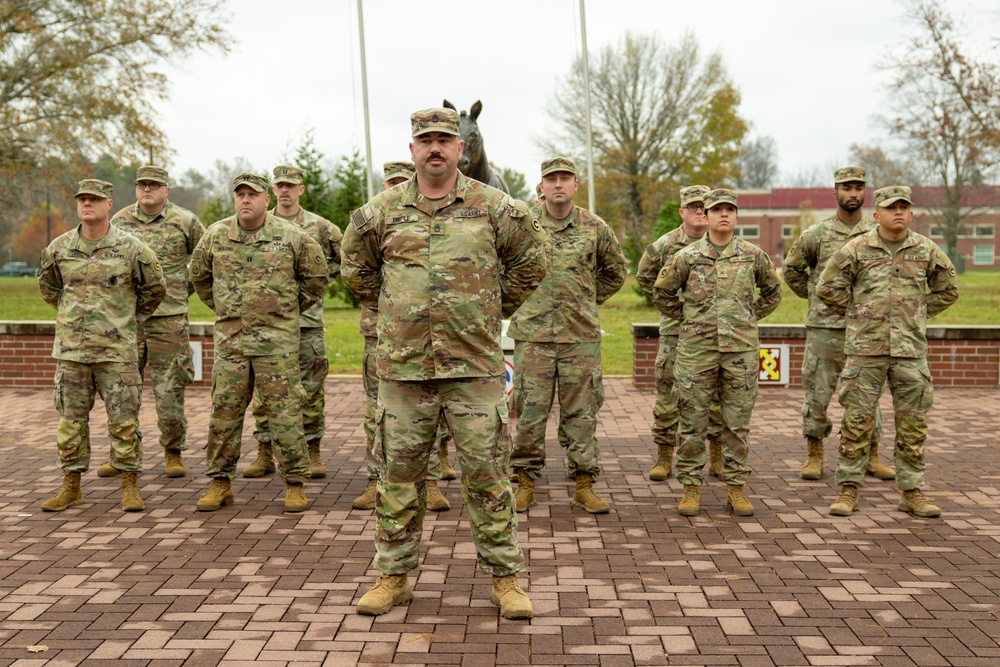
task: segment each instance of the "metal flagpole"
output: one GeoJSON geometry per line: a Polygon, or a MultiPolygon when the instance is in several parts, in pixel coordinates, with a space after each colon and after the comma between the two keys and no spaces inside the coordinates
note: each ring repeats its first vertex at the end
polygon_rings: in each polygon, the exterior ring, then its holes
{"type": "Polygon", "coordinates": [[[363,12],[363,0],[357,0],[358,23],[360,40],[361,72],[362,83],[365,137],[366,171],[367,195],[369,200],[373,198],[375,194],[372,173],[372,160],[368,97],[366,65],[366,53],[364,35],[363,12]]]}
{"type": "Polygon", "coordinates": [[[586,33],[585,0],[579,0],[584,78],[586,94],[585,98],[587,129],[586,133],[587,139],[587,156],[588,200],[589,210],[596,215],[596,185],[594,177],[593,160],[590,90],[588,51],[586,33]]]}

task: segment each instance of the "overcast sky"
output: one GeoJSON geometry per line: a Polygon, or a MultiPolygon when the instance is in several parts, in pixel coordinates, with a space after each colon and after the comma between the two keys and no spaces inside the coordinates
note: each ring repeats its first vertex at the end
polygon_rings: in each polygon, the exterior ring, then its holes
{"type": "MultiPolygon", "coordinates": [[[[741,114],[752,123],[750,136],[769,135],[776,139],[782,177],[846,160],[850,143],[876,141],[884,134],[872,119],[886,99],[880,89],[887,77],[872,68],[892,48],[904,47],[916,31],[902,19],[901,4],[888,0],[842,0],[835,2],[768,0],[754,3],[707,0],[586,0],[587,39],[590,53],[617,42],[625,32],[656,33],[668,43],[693,30],[705,52],[718,50],[742,96],[741,114]]],[[[478,99],[485,105],[479,121],[490,161],[526,173],[529,184],[536,182],[542,156],[537,141],[555,126],[545,110],[556,78],[563,77],[581,50],[579,0],[465,0],[461,2],[365,0],[364,16],[373,165],[409,157],[409,113],[449,100],[462,110],[478,99]]],[[[238,40],[229,55],[200,54],[169,70],[172,84],[169,100],[161,106],[161,119],[174,152],[173,173],[193,168],[207,174],[219,158],[229,163],[242,156],[257,169],[269,169],[291,154],[308,129],[314,129],[318,147],[330,160],[365,145],[356,0],[230,0],[231,32],[238,40]]],[[[947,0],[946,6],[972,30],[969,50],[983,57],[999,58],[1000,8],[995,0],[947,0]]]]}

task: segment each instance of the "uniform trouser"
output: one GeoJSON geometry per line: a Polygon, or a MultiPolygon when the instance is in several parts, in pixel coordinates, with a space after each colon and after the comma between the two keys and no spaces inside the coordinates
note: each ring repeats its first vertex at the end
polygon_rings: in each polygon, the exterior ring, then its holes
{"type": "Polygon", "coordinates": [[[679,349],[675,369],[675,387],[680,415],[680,431],[676,465],[677,479],[684,485],[701,485],[706,455],[704,444],[712,402],[718,397],[721,419],[721,442],[724,461],[724,481],[730,485],[744,485],[753,469],[748,465],[750,420],[757,394],[757,377],[759,365],[759,350],[727,353],[685,350],[683,343],[679,349]]]}
{"type": "MultiPolygon", "coordinates": [[[[364,416],[364,429],[366,436],[366,471],[368,480],[376,480],[379,476],[379,458],[374,450],[375,418],[378,406],[378,380],[375,357],[378,337],[365,336],[365,342],[362,361],[363,367],[363,383],[366,396],[366,404],[364,416]]],[[[439,425],[438,431],[429,461],[427,479],[432,480],[441,480],[442,468],[440,460],[440,447],[442,442],[447,447],[451,439],[447,424],[442,420],[439,425]]]]}
{"type": "Polygon", "coordinates": [[[933,403],[933,384],[926,358],[905,358],[886,356],[849,356],[845,363],[839,400],[844,409],[836,481],[838,485],[849,484],[862,487],[869,451],[867,444],[876,421],[876,409],[884,384],[888,382],[893,401],[896,432],[894,454],[898,487],[902,490],[911,490],[923,486],[925,471],[924,446],[927,435],[927,414],[933,403]]]}
{"type": "Polygon", "coordinates": [[[507,413],[503,378],[461,378],[418,381],[398,381],[382,379],[379,384],[379,405],[376,415],[376,448],[381,452],[382,472],[378,485],[375,567],[386,574],[403,574],[417,566],[423,521],[426,510],[426,478],[428,461],[440,421],[446,420],[454,440],[462,475],[462,495],[468,511],[471,531],[480,571],[497,576],[507,576],[523,570],[523,555],[517,541],[517,521],[513,506],[513,494],[507,472],[511,453],[507,433],[507,413]]]}
{"type": "Polygon", "coordinates": [[[161,445],[164,449],[187,450],[186,436],[187,422],[185,414],[185,389],[194,379],[194,367],[189,340],[189,323],[187,313],[176,315],[153,317],[137,323],[138,367],[141,375],[148,364],[155,403],[161,445]]]}
{"type": "Polygon", "coordinates": [[[600,473],[599,448],[596,436],[597,414],[604,401],[600,342],[572,343],[534,342],[517,340],[515,344],[513,406],[518,418],[512,463],[514,469],[523,470],[534,480],[541,476],[545,461],[545,439],[548,416],[557,390],[560,408],[558,430],[559,442],[566,450],[569,472],[583,471],[597,477],[600,473]]]}
{"type": "MultiPolygon", "coordinates": [[[[303,431],[307,443],[321,440],[325,432],[325,380],[329,371],[329,360],[327,354],[323,327],[300,328],[298,360],[301,385],[305,396],[302,407],[303,431]]],[[[256,426],[254,436],[260,443],[271,443],[273,439],[270,431],[267,414],[261,401],[259,391],[255,391],[252,406],[252,411],[256,426]]]]}
{"type": "Polygon", "coordinates": [[[86,472],[89,467],[91,451],[89,424],[89,416],[95,402],[95,394],[99,394],[104,402],[107,415],[110,446],[110,464],[123,472],[142,472],[142,453],[138,414],[141,403],[141,377],[134,363],[109,362],[88,364],[57,359],[55,376],[54,405],[60,416],[57,433],[59,465],[64,472],[86,472]]]}
{"type": "Polygon", "coordinates": [[[252,357],[230,352],[221,352],[217,349],[213,370],[212,387],[212,404],[206,456],[207,462],[206,474],[210,477],[233,479],[236,475],[236,465],[240,457],[244,415],[256,388],[268,422],[274,445],[274,453],[285,483],[303,483],[309,477],[308,464],[302,426],[302,392],[296,353],[252,357]]]}
{"type": "MultiPolygon", "coordinates": [[[[655,367],[655,382],[657,397],[654,405],[652,431],[654,443],[658,446],[676,446],[678,442],[679,411],[677,407],[677,399],[674,389],[674,373],[678,344],[678,336],[660,336],[655,367]]],[[[721,421],[719,404],[717,398],[711,405],[709,416],[708,439],[715,441],[719,439],[721,432],[721,421]]]]}
{"type": "MultiPolygon", "coordinates": [[[[827,415],[829,405],[837,387],[838,380],[845,366],[846,356],[844,351],[845,339],[845,330],[824,328],[807,327],[806,343],[802,369],[802,374],[805,393],[802,409],[803,421],[803,436],[822,439],[828,436],[832,430],[832,424],[827,415]]],[[[882,433],[880,409],[876,406],[876,415],[875,424],[871,435],[873,444],[878,444],[882,433]]]]}

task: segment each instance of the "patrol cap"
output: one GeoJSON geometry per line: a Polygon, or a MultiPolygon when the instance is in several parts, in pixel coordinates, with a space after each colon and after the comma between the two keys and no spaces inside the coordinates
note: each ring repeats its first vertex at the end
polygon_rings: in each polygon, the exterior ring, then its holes
{"type": "Polygon", "coordinates": [[[415,168],[413,162],[403,161],[393,161],[384,163],[383,168],[384,180],[387,181],[397,178],[402,178],[409,179],[415,172],[415,168]]]}
{"type": "Polygon", "coordinates": [[[700,185],[693,185],[685,187],[680,190],[680,206],[686,206],[691,203],[700,201],[705,203],[705,197],[712,190],[708,186],[700,185]]]}
{"type": "Polygon", "coordinates": [[[295,185],[302,185],[304,172],[300,169],[291,165],[278,165],[273,170],[273,180],[274,184],[283,183],[289,183],[295,185]]]}
{"type": "Polygon", "coordinates": [[[541,175],[544,179],[546,175],[557,172],[567,172],[577,176],[575,163],[571,158],[565,157],[555,157],[543,161],[541,164],[541,175]]]}
{"type": "Polygon", "coordinates": [[[876,207],[886,207],[897,201],[904,201],[912,206],[911,192],[911,188],[906,186],[896,185],[881,188],[875,191],[874,196],[876,207]]]}
{"type": "Polygon", "coordinates": [[[78,182],[78,190],[74,197],[78,197],[85,194],[89,194],[104,199],[111,199],[113,191],[113,184],[104,180],[94,179],[85,179],[78,182]]]}
{"type": "Polygon", "coordinates": [[[866,182],[866,171],[863,167],[855,166],[849,166],[835,170],[834,179],[835,184],[839,184],[849,182],[866,182]]]}
{"type": "Polygon", "coordinates": [[[708,192],[704,197],[704,207],[706,211],[719,204],[728,203],[738,208],[736,191],[729,189],[716,189],[708,192]]]}
{"type": "Polygon", "coordinates": [[[417,137],[428,132],[439,132],[456,136],[460,136],[459,125],[459,116],[457,112],[451,109],[443,108],[430,108],[413,113],[411,117],[412,137],[417,137]]]}
{"type": "Polygon", "coordinates": [[[266,192],[268,188],[268,183],[266,179],[256,173],[248,172],[243,172],[235,177],[233,181],[233,192],[241,185],[246,185],[258,192],[266,192]]]}
{"type": "Polygon", "coordinates": [[[168,185],[169,180],[167,170],[161,167],[149,165],[139,166],[136,172],[135,184],[143,181],[159,183],[163,185],[168,185]]]}

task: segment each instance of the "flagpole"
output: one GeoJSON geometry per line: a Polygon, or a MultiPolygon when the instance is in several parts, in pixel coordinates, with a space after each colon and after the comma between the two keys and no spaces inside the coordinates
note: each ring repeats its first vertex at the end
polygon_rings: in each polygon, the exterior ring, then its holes
{"type": "Polygon", "coordinates": [[[588,50],[586,33],[585,0],[579,0],[583,64],[585,89],[586,121],[587,153],[588,203],[590,211],[596,214],[596,185],[594,177],[591,114],[588,50]]]}
{"type": "Polygon", "coordinates": [[[364,34],[363,11],[363,0],[357,0],[358,25],[359,31],[361,70],[363,102],[365,134],[366,173],[367,195],[369,200],[373,198],[375,194],[372,176],[372,159],[367,81],[366,62],[366,54],[364,34]]]}

